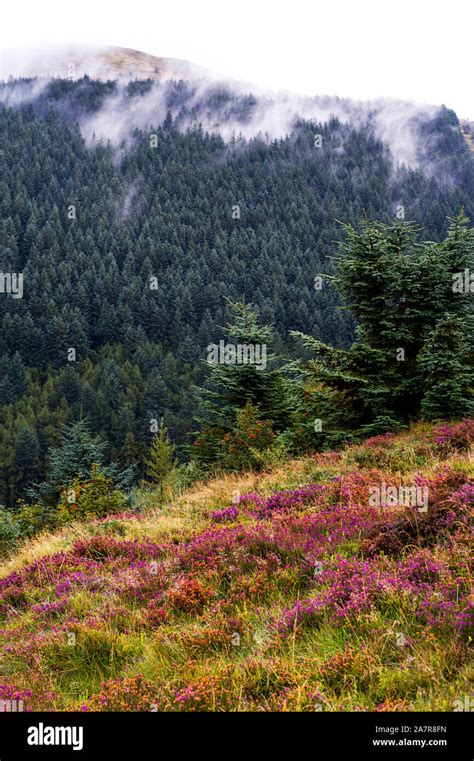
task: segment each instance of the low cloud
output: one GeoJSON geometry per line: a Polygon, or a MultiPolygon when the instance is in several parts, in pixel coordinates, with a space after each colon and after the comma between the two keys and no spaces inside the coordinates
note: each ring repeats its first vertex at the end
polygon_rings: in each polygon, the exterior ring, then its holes
{"type": "Polygon", "coordinates": [[[88,74],[102,79],[117,70],[123,75],[117,78],[115,89],[104,100],[100,109],[80,119],[80,128],[87,144],[92,145],[100,141],[109,142],[116,147],[118,158],[133,144],[133,130],[152,131],[162,124],[168,112],[179,119],[179,125],[182,130],[201,124],[204,130],[220,134],[225,141],[240,135],[247,140],[260,136],[268,141],[290,135],[297,120],[313,121],[324,124],[334,117],[359,129],[366,129],[388,146],[395,166],[403,164],[410,168],[424,167],[423,158],[426,153],[420,126],[438,113],[439,107],[386,99],[364,101],[328,96],[303,97],[287,93],[268,92],[245,84],[212,79],[185,62],[157,58],[134,51],[112,48],[78,50],[71,48],[25,57],[10,55],[7,69],[18,76],[36,74],[35,79],[12,82],[0,88],[0,102],[15,107],[38,98],[44,90],[50,78],[65,77],[69,66],[73,65],[76,78],[88,74]],[[130,94],[127,85],[132,78],[147,78],[147,74],[152,78],[148,91],[139,95],[130,94]],[[178,84],[173,76],[184,72],[188,78],[178,84]]]}

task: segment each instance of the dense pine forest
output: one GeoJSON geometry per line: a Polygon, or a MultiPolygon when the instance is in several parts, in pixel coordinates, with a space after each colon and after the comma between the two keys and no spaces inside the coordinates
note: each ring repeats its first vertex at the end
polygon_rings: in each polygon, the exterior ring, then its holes
{"type": "Polygon", "coordinates": [[[280,138],[247,129],[261,114],[258,98],[218,86],[202,90],[188,82],[101,82],[84,77],[78,80],[13,80],[0,85],[1,220],[0,237],[0,711],[95,712],[378,712],[395,712],[472,710],[472,571],[469,548],[474,490],[472,480],[473,402],[474,174],[471,133],[448,108],[412,111],[403,133],[382,141],[381,113],[326,99],[314,100],[339,114],[320,121],[297,118],[280,138]]]}
{"type": "MultiPolygon", "coordinates": [[[[167,86],[168,116],[145,131],[137,129],[119,146],[99,140],[86,144],[79,127],[83,116],[97,112],[116,84],[84,80],[52,82],[24,103],[8,100],[9,89],[29,83],[6,83],[0,88],[1,208],[0,272],[23,273],[23,298],[0,294],[0,503],[11,509],[39,492],[72,428],[85,447],[102,442],[97,461],[114,462],[115,473],[128,474],[131,483],[144,477],[147,453],[157,430],[164,448],[171,440],[177,447],[177,463],[192,461],[203,467],[220,455],[222,467],[236,465],[236,455],[229,437],[241,440],[257,426],[262,450],[278,436],[278,445],[296,453],[320,446],[307,431],[321,415],[322,397],[306,399],[325,378],[310,373],[312,357],[325,345],[344,353],[358,335],[367,353],[330,359],[340,418],[331,421],[331,444],[337,443],[345,417],[354,429],[377,434],[422,415],[434,420],[445,415],[438,407],[446,386],[431,398],[412,392],[421,377],[428,388],[454,376],[455,388],[449,387],[452,418],[469,414],[465,391],[469,384],[466,299],[438,299],[435,283],[450,287],[452,275],[469,266],[473,242],[461,213],[474,220],[474,162],[454,112],[442,107],[434,118],[420,122],[420,168],[397,167],[388,149],[369,128],[355,127],[334,118],[323,124],[299,120],[289,135],[273,141],[263,135],[247,142],[237,132],[230,142],[199,127],[185,127],[190,108],[184,82],[167,86]],[[407,314],[397,268],[383,265],[392,301],[376,313],[348,288],[349,271],[340,275],[340,255],[356,263],[355,250],[379,235],[378,266],[400,252],[415,292],[407,314]],[[272,350],[270,373],[244,378],[242,401],[225,409],[233,418],[229,423],[218,388],[233,386],[229,368],[209,368],[207,347],[233,332],[250,340],[263,340],[272,350]],[[408,366],[402,383],[385,374],[380,389],[357,396],[353,385],[372,361],[372,378],[388,332],[402,325],[397,346],[411,348],[419,361],[416,368],[408,366]],[[449,331],[457,356],[441,371],[444,329],[449,331]],[[357,414],[343,406],[348,394],[358,400],[357,414]],[[340,244],[349,232],[353,245],[348,254],[340,244]],[[288,386],[297,383],[303,392],[289,397],[288,386]],[[418,242],[432,240],[417,260],[418,242]]],[[[226,111],[244,121],[254,101],[219,91],[193,113],[226,111]]],[[[129,84],[127,96],[132,106],[147,92],[147,82],[129,84]]],[[[332,399],[324,392],[325,410],[332,399]]]]}

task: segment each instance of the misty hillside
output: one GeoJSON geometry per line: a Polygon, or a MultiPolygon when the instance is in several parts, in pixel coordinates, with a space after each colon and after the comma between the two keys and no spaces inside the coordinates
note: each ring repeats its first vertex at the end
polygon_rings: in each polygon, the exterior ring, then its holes
{"type": "Polygon", "coordinates": [[[2,51],[0,62],[0,78],[5,80],[22,78],[39,79],[79,79],[85,76],[102,81],[113,80],[182,80],[199,79],[210,74],[195,64],[178,59],[151,55],[135,49],[111,46],[73,45],[56,45],[56,46],[29,48],[27,52],[13,49],[2,51]]]}
{"type": "Polygon", "coordinates": [[[380,99],[368,103],[319,93],[313,97],[267,92],[236,82],[220,81],[187,62],[154,57],[129,49],[59,50],[23,60],[12,54],[0,86],[0,641],[0,705],[11,711],[377,711],[463,711],[470,698],[472,623],[470,542],[473,498],[474,372],[474,181],[473,128],[449,108],[380,99]]]}
{"type": "Polygon", "coordinates": [[[315,297],[315,277],[333,273],[341,222],[357,225],[364,216],[390,223],[402,206],[405,218],[418,224],[420,237],[438,242],[445,236],[448,222],[462,208],[474,219],[474,161],[455,113],[448,109],[402,109],[320,97],[297,104],[201,81],[100,81],[85,76],[77,80],[24,78],[0,84],[0,144],[4,159],[2,182],[0,271],[24,273],[24,297],[0,299],[0,504],[12,506],[46,475],[48,448],[58,443],[61,426],[83,417],[107,442],[108,456],[124,467],[141,462],[150,441],[150,420],[162,418],[175,442],[189,445],[197,406],[195,388],[203,385],[207,376],[206,347],[221,338],[229,313],[227,299],[244,299],[258,306],[263,323],[274,323],[277,351],[284,360],[299,355],[288,331],[302,331],[336,346],[347,346],[354,337],[355,321],[343,307],[335,288],[327,287],[315,297]]]}

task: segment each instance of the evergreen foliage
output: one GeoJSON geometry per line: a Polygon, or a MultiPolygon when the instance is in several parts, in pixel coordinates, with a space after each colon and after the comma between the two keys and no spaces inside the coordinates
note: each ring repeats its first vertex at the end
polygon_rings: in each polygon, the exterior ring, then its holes
{"type": "Polygon", "coordinates": [[[148,482],[157,488],[160,496],[160,501],[163,502],[165,496],[172,496],[172,490],[173,477],[176,473],[178,464],[175,457],[175,447],[170,441],[167,431],[161,419],[159,431],[153,438],[148,457],[145,459],[146,475],[148,482]]]}
{"type": "Polygon", "coordinates": [[[130,483],[133,476],[132,468],[120,471],[116,463],[104,465],[106,443],[91,435],[86,421],[82,420],[62,428],[58,446],[50,448],[48,478],[36,487],[29,490],[29,495],[35,499],[48,502],[54,501],[62,490],[69,488],[76,478],[85,481],[92,480],[98,470],[115,485],[119,488],[126,488],[130,483]]]}
{"type": "Polygon", "coordinates": [[[469,386],[473,378],[469,339],[472,334],[472,309],[469,289],[459,292],[453,287],[457,274],[473,266],[474,234],[463,213],[451,222],[447,238],[439,243],[414,241],[414,227],[409,223],[375,224],[365,221],[360,231],[347,224],[339,273],[335,280],[357,321],[356,339],[348,350],[336,349],[301,333],[292,333],[313,352],[314,358],[304,365],[304,371],[313,381],[331,389],[334,393],[323,409],[327,424],[341,423],[341,413],[345,420],[344,428],[374,433],[393,428],[422,416],[431,419],[448,419],[468,415],[474,410],[469,386]]]}
{"type": "MultiPolygon", "coordinates": [[[[229,397],[215,421],[228,432],[246,401],[257,405],[259,416],[296,448],[307,448],[313,438],[311,418],[303,415],[308,405],[318,414],[323,400],[314,401],[316,392],[329,404],[332,392],[310,386],[287,401],[286,390],[276,406],[281,362],[306,356],[288,336],[296,330],[333,349],[326,351],[341,375],[338,393],[350,396],[355,387],[363,406],[352,417],[341,411],[332,433],[337,441],[342,425],[380,419],[396,421],[400,407],[408,399],[410,414],[419,409],[418,376],[443,372],[427,366],[418,338],[408,350],[405,366],[390,367],[382,334],[380,344],[352,349],[349,366],[340,365],[338,353],[354,341],[355,320],[327,279],[321,291],[315,291],[315,276],[335,276],[334,243],[340,235],[337,218],[355,227],[363,216],[389,224],[401,198],[407,215],[421,227],[418,237],[432,240],[432,257],[450,255],[453,266],[462,239],[436,247],[445,235],[445,219],[464,205],[467,215],[474,217],[474,164],[452,111],[443,109],[424,125],[427,146],[420,160],[434,169],[431,175],[393,166],[385,146],[369,131],[332,119],[326,124],[300,121],[288,137],[272,141],[262,137],[247,142],[237,135],[228,143],[199,129],[184,129],[195,95],[184,82],[169,84],[165,97],[171,113],[160,127],[151,126],[159,147],[150,148],[149,133],[138,131],[117,151],[109,144],[86,145],[77,123],[98,110],[117,85],[84,78],[76,82],[57,80],[46,85],[28,105],[0,106],[0,147],[4,158],[0,183],[0,272],[23,273],[25,290],[20,300],[0,293],[0,503],[11,507],[31,492],[32,484],[50,479],[49,451],[60,446],[61,427],[87,417],[92,435],[107,441],[107,458],[125,468],[137,464],[137,477],[143,477],[151,419],[162,419],[182,461],[195,415],[202,416],[195,390],[205,385],[211,367],[205,362],[206,347],[223,337],[216,326],[232,321],[230,304],[240,300],[257,306],[262,324],[273,328],[270,376],[244,371],[243,399],[229,397]],[[362,393],[360,379],[364,362],[370,372],[384,363],[385,377],[362,393]],[[404,377],[399,399],[389,401],[391,387],[404,377]],[[314,150],[314,132],[322,135],[323,149],[314,150]]],[[[430,278],[437,293],[442,286],[429,262],[422,272],[405,256],[403,278],[411,278],[412,291],[403,322],[392,316],[400,293],[389,248],[398,245],[395,234],[389,239],[372,230],[374,255],[385,257],[388,271],[371,273],[391,290],[362,308],[366,332],[381,318],[385,336],[395,324],[399,345],[417,333],[422,298],[430,278]]],[[[219,114],[223,107],[243,121],[256,107],[255,98],[217,91],[202,105],[203,113],[219,114]]],[[[443,294],[435,304],[438,318],[459,312],[443,294]]],[[[131,84],[123,98],[140,99],[149,89],[149,83],[131,84]]],[[[423,403],[423,415],[439,415],[442,383],[435,399],[423,403]]],[[[456,401],[460,379],[451,391],[453,411],[464,406],[456,401]]],[[[15,83],[0,84],[6,102],[15,83]]],[[[408,230],[399,224],[396,235],[408,235],[408,230]]]]}

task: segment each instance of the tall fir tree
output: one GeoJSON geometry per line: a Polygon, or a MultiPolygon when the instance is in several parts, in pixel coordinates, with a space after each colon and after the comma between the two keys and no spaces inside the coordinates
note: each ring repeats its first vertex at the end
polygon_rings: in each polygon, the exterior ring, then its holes
{"type": "Polygon", "coordinates": [[[290,420],[285,403],[285,386],[282,371],[277,365],[279,358],[272,352],[273,334],[271,326],[259,324],[258,313],[251,305],[241,302],[229,302],[232,320],[222,330],[226,338],[220,338],[207,347],[207,364],[210,371],[206,386],[198,391],[198,399],[200,403],[200,414],[197,419],[200,425],[201,433],[199,439],[201,450],[191,450],[198,459],[211,461],[217,459],[223,436],[234,429],[239,414],[248,403],[257,411],[260,419],[271,423],[275,431],[282,431],[290,420]]]}
{"type": "Polygon", "coordinates": [[[324,408],[328,428],[345,416],[345,426],[370,434],[393,428],[423,415],[448,417],[466,414],[473,408],[469,385],[472,381],[472,364],[469,360],[468,341],[472,324],[472,309],[466,292],[456,293],[453,283],[458,273],[473,261],[474,233],[464,215],[460,215],[451,221],[447,238],[440,243],[414,241],[415,229],[410,223],[398,222],[392,225],[364,222],[361,231],[345,225],[346,238],[335,281],[357,321],[356,340],[348,350],[336,349],[299,332],[293,332],[313,354],[313,359],[303,365],[303,373],[314,383],[332,390],[331,405],[324,408]],[[447,395],[444,413],[442,407],[443,388],[447,395]]]}

